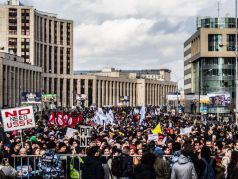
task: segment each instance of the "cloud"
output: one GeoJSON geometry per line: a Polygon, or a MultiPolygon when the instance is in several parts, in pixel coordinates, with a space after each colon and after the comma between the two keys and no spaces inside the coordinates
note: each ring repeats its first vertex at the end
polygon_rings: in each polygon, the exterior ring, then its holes
{"type": "MultiPolygon", "coordinates": [[[[122,69],[164,68],[170,68],[180,79],[183,75],[183,44],[189,36],[196,31],[196,16],[217,16],[217,0],[166,0],[94,0],[45,0],[43,3],[42,0],[21,0],[25,4],[33,5],[36,9],[48,12],[57,13],[60,18],[70,19],[74,20],[74,66],[76,70],[99,69],[106,67],[114,67],[122,69]]],[[[221,16],[229,12],[233,12],[234,3],[227,0],[221,0],[221,16]]],[[[0,0],[1,3],[6,0],[0,0]]]]}

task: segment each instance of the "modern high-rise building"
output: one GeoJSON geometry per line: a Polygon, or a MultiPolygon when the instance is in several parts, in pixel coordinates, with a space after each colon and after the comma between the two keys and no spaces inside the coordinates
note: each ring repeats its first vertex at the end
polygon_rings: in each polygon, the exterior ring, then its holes
{"type": "MultiPolygon", "coordinates": [[[[220,18],[203,17],[201,18],[197,18],[197,30],[184,44],[184,82],[185,94],[193,93],[200,96],[210,94],[229,94],[231,97],[231,105],[228,105],[229,101],[224,102],[224,104],[221,104],[223,99],[216,99],[215,103],[219,105],[208,105],[208,113],[229,113],[234,110],[235,106],[235,68],[236,64],[235,39],[236,29],[235,18],[228,17],[220,18]]],[[[223,98],[225,96],[219,95],[223,98]]]]}
{"type": "MultiPolygon", "coordinates": [[[[73,21],[57,18],[57,14],[48,13],[39,11],[34,8],[35,7],[22,5],[19,0],[8,0],[6,4],[0,5],[0,52],[6,52],[23,58],[25,63],[28,63],[32,65],[42,67],[42,82],[41,91],[37,92],[52,93],[57,94],[57,100],[58,104],[61,103],[66,106],[72,105],[72,99],[73,97],[72,90],[73,78],[72,80],[73,70],[73,21]]],[[[37,91],[28,91],[32,93],[37,91]]],[[[26,88],[21,90],[27,90],[26,88]]]]}

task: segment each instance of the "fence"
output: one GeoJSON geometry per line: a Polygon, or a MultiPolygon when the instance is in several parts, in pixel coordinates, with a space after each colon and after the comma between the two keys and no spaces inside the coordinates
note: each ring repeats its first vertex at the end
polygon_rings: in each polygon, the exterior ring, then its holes
{"type": "MultiPolygon", "coordinates": [[[[38,165],[39,159],[40,161],[41,156],[33,155],[28,155],[26,156],[16,156],[12,159],[14,159],[13,163],[13,167],[17,170],[18,174],[17,179],[36,179],[41,178],[39,172],[38,165]]],[[[60,178],[65,179],[71,179],[70,174],[70,165],[79,172],[80,176],[81,174],[81,166],[86,155],[70,154],[56,154],[58,157],[62,162],[64,173],[60,178]]],[[[133,156],[133,161],[136,159],[141,160],[139,159],[143,156],[139,155],[131,155],[132,158],[133,156]]],[[[106,158],[106,159],[110,156],[101,156],[106,158]]]]}

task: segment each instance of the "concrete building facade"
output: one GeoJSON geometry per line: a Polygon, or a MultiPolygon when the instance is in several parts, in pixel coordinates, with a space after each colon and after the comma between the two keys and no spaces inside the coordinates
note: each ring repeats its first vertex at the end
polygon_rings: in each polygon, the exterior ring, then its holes
{"type": "Polygon", "coordinates": [[[184,44],[184,79],[185,93],[187,94],[192,93],[201,95],[205,95],[209,93],[229,93],[232,99],[232,103],[230,106],[222,107],[208,107],[208,113],[230,113],[235,107],[235,68],[236,64],[235,57],[235,37],[236,31],[235,18],[226,17],[224,18],[217,18],[203,17],[197,19],[197,30],[184,44]]]}
{"type": "Polygon", "coordinates": [[[40,92],[42,88],[41,83],[42,85],[42,71],[41,67],[36,66],[25,63],[23,58],[21,57],[17,57],[17,56],[4,53],[0,53],[0,108],[4,107],[4,106],[8,107],[12,107],[19,106],[21,98],[21,93],[25,91],[38,92],[40,92]]]}
{"type": "Polygon", "coordinates": [[[159,70],[129,70],[125,71],[112,69],[108,69],[101,72],[81,74],[75,75],[73,69],[73,21],[69,20],[59,19],[56,14],[48,13],[39,11],[33,8],[35,7],[22,5],[19,0],[9,0],[8,3],[0,5],[0,50],[1,54],[0,65],[0,108],[5,106],[12,107],[19,105],[21,92],[31,92],[29,93],[40,92],[50,94],[56,94],[57,98],[56,106],[69,107],[76,105],[75,94],[84,94],[88,96],[88,100],[84,103],[86,107],[96,103],[98,106],[117,105],[120,101],[119,96],[130,96],[129,105],[133,106],[142,105],[161,105],[166,104],[166,94],[176,90],[176,84],[170,80],[170,70],[163,69],[159,70]]]}
{"type": "MultiPolygon", "coordinates": [[[[22,5],[19,0],[10,0],[5,4],[0,5],[0,52],[4,52],[24,58],[24,62],[36,66],[42,67],[42,85],[41,92],[48,93],[53,93],[57,94],[57,102],[62,101],[62,105],[67,106],[72,105],[72,101],[73,95],[67,91],[72,91],[73,61],[73,21],[57,18],[57,14],[48,13],[39,11],[33,8],[35,7],[22,5]]],[[[29,93],[33,91],[25,91],[29,93]]]]}
{"type": "MultiPolygon", "coordinates": [[[[120,96],[129,96],[129,100],[126,104],[130,106],[152,105],[156,106],[163,105],[167,104],[166,97],[167,93],[173,93],[176,91],[176,87],[177,83],[171,81],[167,81],[163,79],[158,80],[147,78],[145,78],[146,74],[142,73],[147,70],[136,71],[138,73],[134,73],[135,71],[130,71],[116,70],[114,68],[110,69],[105,69],[100,72],[95,72],[87,73],[79,75],[75,75],[73,85],[75,94],[84,94],[88,96],[88,100],[85,102],[85,106],[89,106],[93,104],[100,106],[112,106],[117,105],[121,102],[120,100],[120,96]],[[134,72],[130,74],[129,72],[134,72]]],[[[170,79],[170,70],[162,69],[154,73],[149,75],[156,76],[164,74],[170,79]]],[[[74,105],[76,102],[74,100],[74,105]]]]}

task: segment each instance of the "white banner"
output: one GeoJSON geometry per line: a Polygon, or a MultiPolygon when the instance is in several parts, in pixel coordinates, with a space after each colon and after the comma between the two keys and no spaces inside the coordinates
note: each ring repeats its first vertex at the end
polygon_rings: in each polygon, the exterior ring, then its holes
{"type": "Polygon", "coordinates": [[[66,136],[70,138],[74,136],[75,133],[79,133],[78,130],[70,128],[67,128],[66,135],[66,136]]]}
{"type": "Polygon", "coordinates": [[[32,106],[29,106],[25,107],[9,109],[5,109],[1,110],[2,117],[4,129],[5,132],[10,131],[18,130],[35,127],[35,123],[34,114],[32,106]]]}
{"type": "Polygon", "coordinates": [[[157,141],[158,139],[158,134],[149,134],[148,137],[148,141],[157,141]]]}
{"type": "Polygon", "coordinates": [[[176,94],[168,94],[167,97],[168,102],[169,101],[173,101],[180,100],[180,95],[177,96],[176,94]]]}
{"type": "Polygon", "coordinates": [[[191,127],[181,128],[180,129],[180,133],[181,135],[185,135],[189,134],[192,130],[193,126],[189,126],[191,127]]]}

